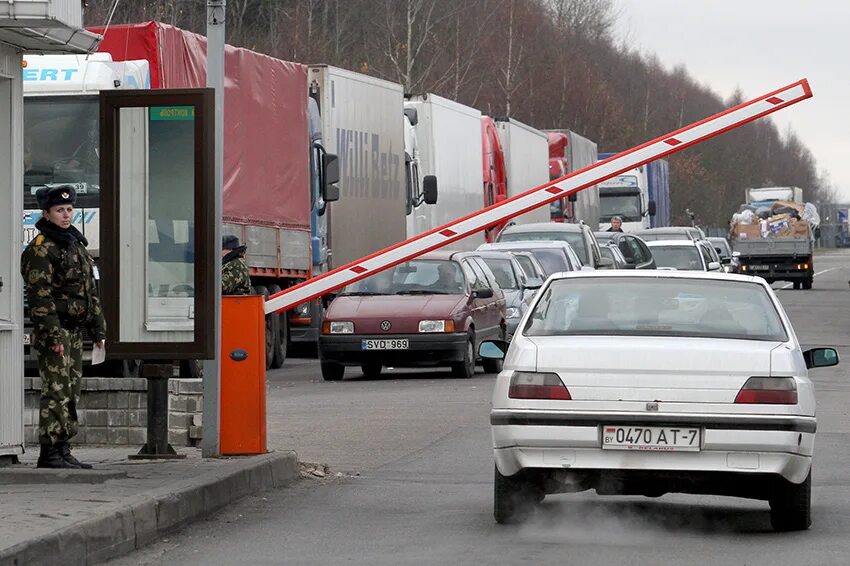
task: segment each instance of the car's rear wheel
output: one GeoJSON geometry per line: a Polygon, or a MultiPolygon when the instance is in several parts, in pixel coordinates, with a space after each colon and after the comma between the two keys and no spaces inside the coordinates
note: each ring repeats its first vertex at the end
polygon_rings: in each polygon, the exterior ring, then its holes
{"type": "Polygon", "coordinates": [[[321,362],[321,368],[322,376],[325,381],[341,381],[344,375],[345,367],[341,364],[330,362],[321,362]]]}
{"type": "Polygon", "coordinates": [[[770,519],[772,528],[777,531],[795,531],[808,529],[811,525],[811,470],[802,484],[794,484],[780,479],[770,500],[770,519]]]}
{"type": "Polygon", "coordinates": [[[511,477],[504,476],[499,472],[498,467],[494,466],[494,518],[498,524],[511,524],[521,522],[529,518],[536,504],[542,501],[544,495],[540,489],[526,481],[521,473],[511,477]]]}
{"type": "Polygon", "coordinates": [[[452,363],[451,367],[454,378],[468,379],[473,377],[475,372],[475,364],[476,358],[474,350],[474,335],[470,335],[467,342],[463,361],[452,363]]]}
{"type": "Polygon", "coordinates": [[[382,369],[382,365],[378,364],[364,364],[360,366],[365,377],[373,379],[377,378],[381,375],[382,369]]]}

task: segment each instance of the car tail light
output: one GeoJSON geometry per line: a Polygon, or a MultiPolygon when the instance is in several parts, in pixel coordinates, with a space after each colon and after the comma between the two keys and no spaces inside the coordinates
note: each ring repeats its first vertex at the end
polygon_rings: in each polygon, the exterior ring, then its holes
{"type": "Polygon", "coordinates": [[[516,399],[540,399],[563,400],[571,400],[570,393],[557,374],[553,373],[525,372],[515,372],[511,378],[509,389],[509,398],[516,399]]]}
{"type": "Polygon", "coordinates": [[[797,404],[798,400],[796,381],[791,377],[751,377],[739,392],[735,400],[737,404],[797,404]]]}

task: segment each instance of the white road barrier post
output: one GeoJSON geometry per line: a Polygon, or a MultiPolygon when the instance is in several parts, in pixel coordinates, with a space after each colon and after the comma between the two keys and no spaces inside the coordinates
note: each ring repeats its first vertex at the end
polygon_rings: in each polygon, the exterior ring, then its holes
{"type": "Polygon", "coordinates": [[[433,250],[439,248],[531,210],[587,188],[624,172],[706,140],[811,97],[812,93],[806,78],[626,151],[472,214],[333,270],[276,294],[265,303],[265,314],[286,310],[433,250]]]}

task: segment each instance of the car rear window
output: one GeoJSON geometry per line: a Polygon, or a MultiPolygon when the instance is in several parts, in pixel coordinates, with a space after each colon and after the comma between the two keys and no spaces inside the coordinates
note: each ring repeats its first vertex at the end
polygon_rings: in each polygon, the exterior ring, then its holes
{"type": "Polygon", "coordinates": [[[555,280],[544,289],[524,330],[526,336],[600,335],[698,337],[774,341],[787,341],[787,334],[775,305],[765,289],[757,283],[718,280],[597,277],[593,278],[571,278],[555,280]]]}
{"type": "Polygon", "coordinates": [[[591,265],[583,236],[581,232],[577,232],[555,231],[551,232],[533,231],[524,232],[520,231],[510,231],[502,234],[497,241],[501,242],[524,241],[563,241],[567,242],[573,247],[583,264],[587,265],[591,265]]]}
{"type": "Polygon", "coordinates": [[[511,261],[506,259],[486,258],[482,258],[483,260],[490,269],[496,278],[496,282],[500,288],[510,290],[519,289],[519,285],[514,272],[511,261]]]}
{"type": "Polygon", "coordinates": [[[541,265],[548,276],[554,273],[567,272],[572,270],[565,255],[562,251],[555,249],[535,249],[530,251],[541,265]]]}
{"type": "Polygon", "coordinates": [[[663,267],[674,268],[678,270],[693,270],[700,271],[704,270],[700,256],[696,246],[665,246],[652,246],[650,249],[658,267],[663,267]]]}
{"type": "Polygon", "coordinates": [[[515,255],[516,258],[524,272],[527,277],[532,278],[537,277],[536,270],[532,261],[529,257],[521,255],[515,255]]]}

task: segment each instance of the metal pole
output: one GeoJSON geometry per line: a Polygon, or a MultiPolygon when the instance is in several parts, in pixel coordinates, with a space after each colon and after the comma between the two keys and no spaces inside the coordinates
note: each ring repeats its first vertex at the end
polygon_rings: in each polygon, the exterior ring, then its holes
{"type": "MultiPolygon", "coordinates": [[[[215,186],[214,211],[215,220],[214,229],[214,237],[220,250],[222,218],[223,148],[224,84],[225,25],[226,0],[207,0],[207,86],[215,89],[215,156],[214,179],[215,186]]],[[[215,300],[214,323],[215,358],[204,362],[203,383],[204,395],[202,453],[204,457],[216,457],[220,455],[220,370],[221,348],[221,309],[220,300],[215,300]]],[[[221,255],[216,253],[215,259],[216,265],[213,289],[218,293],[221,288],[221,255]]]]}

